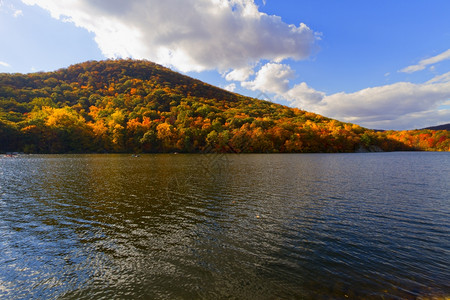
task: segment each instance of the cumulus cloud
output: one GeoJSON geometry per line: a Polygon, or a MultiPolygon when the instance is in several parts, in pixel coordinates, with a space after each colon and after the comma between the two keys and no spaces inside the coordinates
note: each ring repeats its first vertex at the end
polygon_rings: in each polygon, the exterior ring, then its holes
{"type": "Polygon", "coordinates": [[[235,69],[228,73],[224,76],[227,81],[239,81],[241,82],[246,80],[252,75],[254,75],[254,71],[252,67],[248,66],[243,68],[237,69],[235,69]]]}
{"type": "Polygon", "coordinates": [[[267,63],[257,72],[254,81],[246,81],[241,83],[242,87],[252,90],[258,90],[263,92],[270,93],[282,94],[286,92],[289,88],[289,80],[293,78],[295,74],[289,65],[274,63],[267,63]]]}
{"type": "Polygon", "coordinates": [[[231,83],[231,84],[225,86],[224,89],[230,91],[230,92],[234,92],[236,88],[236,84],[235,83],[231,83]]]}
{"type": "Polygon", "coordinates": [[[339,93],[323,98],[327,105],[322,110],[327,112],[328,115],[336,114],[345,117],[347,116],[363,118],[393,119],[401,115],[420,112],[435,108],[442,102],[450,97],[450,83],[428,84],[415,84],[407,82],[400,82],[394,84],[364,89],[354,93],[339,93]]]}
{"type": "Polygon", "coordinates": [[[444,60],[450,59],[450,49],[449,49],[444,52],[440,54],[420,61],[418,64],[409,66],[400,70],[400,72],[409,73],[411,73],[425,69],[427,66],[435,64],[440,62],[444,60]]]}
{"type": "MultiPolygon", "coordinates": [[[[280,62],[288,58],[299,60],[308,57],[314,48],[315,40],[314,32],[304,24],[295,25],[284,23],[280,17],[261,13],[253,0],[137,0],[122,1],[118,0],[73,0],[69,1],[51,0],[21,0],[26,4],[39,6],[49,11],[54,18],[71,22],[94,33],[96,41],[104,55],[108,57],[130,57],[140,59],[148,59],[166,65],[172,66],[182,71],[200,71],[211,69],[223,71],[233,69],[241,69],[263,60],[280,62]]],[[[229,78],[235,78],[236,74],[232,74],[229,78]]]]}
{"type": "Polygon", "coordinates": [[[323,92],[318,91],[310,87],[304,82],[296,85],[291,89],[286,92],[283,97],[289,100],[292,105],[299,107],[307,107],[320,105],[322,100],[325,98],[326,94],[323,92]]]}
{"type": "Polygon", "coordinates": [[[368,128],[381,129],[406,130],[419,129],[448,123],[450,119],[450,109],[443,109],[441,110],[429,110],[421,112],[411,113],[400,116],[393,120],[372,121],[368,120],[364,122],[364,126],[368,128]]]}
{"type": "Polygon", "coordinates": [[[344,121],[356,123],[372,128],[402,129],[417,128],[438,124],[450,120],[450,110],[438,108],[450,99],[450,86],[449,73],[437,77],[423,84],[415,84],[407,82],[399,82],[394,84],[364,89],[353,93],[338,93],[330,95],[317,91],[303,83],[296,86],[282,95],[287,100],[294,106],[344,121]]]}

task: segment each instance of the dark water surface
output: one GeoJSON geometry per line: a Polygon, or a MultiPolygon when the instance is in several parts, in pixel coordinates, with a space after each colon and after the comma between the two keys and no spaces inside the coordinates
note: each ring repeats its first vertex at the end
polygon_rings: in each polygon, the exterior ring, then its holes
{"type": "Polygon", "coordinates": [[[146,155],[136,158],[126,155],[81,155],[0,157],[0,299],[8,299],[232,299],[317,299],[340,298],[411,299],[433,297],[450,297],[450,153],[376,153],[372,154],[254,155],[146,155]]]}

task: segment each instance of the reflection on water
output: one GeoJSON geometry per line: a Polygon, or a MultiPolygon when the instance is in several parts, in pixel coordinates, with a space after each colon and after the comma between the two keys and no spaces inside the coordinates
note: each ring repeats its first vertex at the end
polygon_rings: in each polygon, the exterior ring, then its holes
{"type": "Polygon", "coordinates": [[[229,298],[252,299],[295,298],[414,298],[450,295],[449,267],[450,247],[450,155],[446,153],[382,153],[378,154],[256,155],[230,155],[211,157],[199,155],[146,155],[136,158],[124,155],[30,156],[15,158],[0,158],[0,298],[66,298],[70,299],[113,298],[199,298],[214,299],[229,298]]]}

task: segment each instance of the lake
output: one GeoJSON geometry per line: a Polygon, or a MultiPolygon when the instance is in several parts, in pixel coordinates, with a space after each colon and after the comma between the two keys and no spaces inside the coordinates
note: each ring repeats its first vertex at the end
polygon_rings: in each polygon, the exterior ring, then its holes
{"type": "Polygon", "coordinates": [[[333,154],[268,154],[142,155],[138,158],[127,155],[37,155],[0,158],[0,299],[324,299],[337,298],[412,299],[450,296],[450,153],[393,153],[333,154]]]}

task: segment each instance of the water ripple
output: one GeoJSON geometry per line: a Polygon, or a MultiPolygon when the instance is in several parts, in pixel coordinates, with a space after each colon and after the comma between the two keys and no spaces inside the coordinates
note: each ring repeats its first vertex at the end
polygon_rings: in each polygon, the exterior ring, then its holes
{"type": "Polygon", "coordinates": [[[11,299],[34,298],[95,299],[173,299],[184,298],[223,299],[298,299],[361,298],[416,299],[449,296],[450,218],[450,183],[442,178],[449,178],[450,155],[443,153],[385,153],[373,155],[233,155],[217,157],[206,174],[201,155],[144,155],[138,159],[123,155],[32,156],[0,161],[0,298],[11,299]]]}

